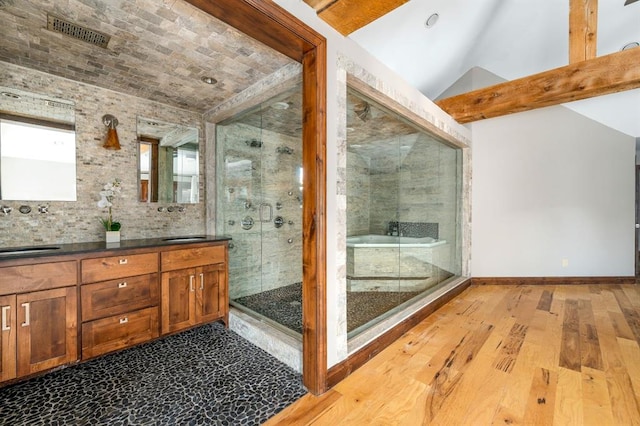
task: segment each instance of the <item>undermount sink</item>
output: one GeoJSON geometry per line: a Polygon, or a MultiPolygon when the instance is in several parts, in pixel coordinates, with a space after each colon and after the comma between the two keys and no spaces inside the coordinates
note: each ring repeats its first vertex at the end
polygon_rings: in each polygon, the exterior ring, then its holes
{"type": "Polygon", "coordinates": [[[180,242],[185,241],[197,241],[206,239],[206,237],[204,236],[185,236],[183,237],[172,237],[164,238],[163,241],[176,241],[180,242]]]}
{"type": "Polygon", "coordinates": [[[30,247],[10,249],[0,249],[0,256],[5,256],[23,254],[39,253],[48,251],[59,250],[61,247],[53,246],[49,246],[45,247],[30,247]]]}

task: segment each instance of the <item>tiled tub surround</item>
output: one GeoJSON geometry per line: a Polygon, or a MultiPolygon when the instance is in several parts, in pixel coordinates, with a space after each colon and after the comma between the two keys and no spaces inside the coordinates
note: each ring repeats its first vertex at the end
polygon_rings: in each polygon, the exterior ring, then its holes
{"type": "Polygon", "coordinates": [[[0,247],[40,244],[56,244],[104,240],[104,230],[98,219],[106,214],[103,210],[97,207],[98,193],[106,183],[118,178],[122,183],[122,193],[114,200],[113,215],[122,225],[121,234],[123,239],[135,239],[162,236],[197,234],[205,232],[204,185],[204,134],[201,114],[90,85],[73,81],[3,62],[0,66],[0,86],[13,87],[27,91],[74,102],[75,106],[76,138],[76,183],[77,201],[61,202],[40,202],[19,200],[11,201],[3,200],[2,204],[13,207],[13,212],[5,216],[0,214],[0,247]],[[158,203],[138,203],[137,174],[137,119],[138,115],[162,121],[197,127],[200,138],[200,179],[199,190],[201,197],[199,204],[183,204],[184,211],[158,212],[158,203]],[[107,130],[100,118],[107,113],[112,114],[120,120],[117,129],[122,150],[117,151],[102,149],[107,130]],[[48,213],[41,215],[36,207],[41,203],[49,206],[48,213]],[[28,214],[22,214],[17,209],[22,205],[29,205],[33,210],[28,214]]]}
{"type": "Polygon", "coordinates": [[[347,237],[347,291],[383,291],[390,292],[424,291],[452,276],[449,244],[443,240],[432,242],[418,243],[414,242],[430,238],[421,238],[401,237],[402,242],[396,243],[375,243],[376,239],[384,238],[387,236],[347,237]],[[371,237],[371,242],[360,242],[358,241],[371,237]]]}

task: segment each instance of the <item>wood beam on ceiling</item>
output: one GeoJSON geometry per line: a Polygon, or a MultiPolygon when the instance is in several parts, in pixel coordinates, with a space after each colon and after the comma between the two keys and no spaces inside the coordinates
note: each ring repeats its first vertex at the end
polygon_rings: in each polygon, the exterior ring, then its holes
{"type": "Polygon", "coordinates": [[[505,115],[628,90],[640,88],[640,48],[635,48],[565,66],[537,74],[451,97],[436,102],[442,109],[460,123],[466,123],[505,115]]]}
{"type": "Polygon", "coordinates": [[[569,25],[569,64],[596,58],[597,22],[598,0],[570,0],[569,25]]]}
{"type": "Polygon", "coordinates": [[[346,36],[370,23],[400,6],[410,0],[378,0],[374,1],[368,0],[304,0],[307,4],[315,9],[319,17],[343,35],[346,36]]]}

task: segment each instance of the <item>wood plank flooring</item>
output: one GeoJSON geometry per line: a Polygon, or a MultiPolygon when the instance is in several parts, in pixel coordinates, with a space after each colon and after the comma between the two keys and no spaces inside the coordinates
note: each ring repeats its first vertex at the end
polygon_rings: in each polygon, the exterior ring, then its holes
{"type": "Polygon", "coordinates": [[[308,394],[268,421],[267,425],[551,425],[640,425],[640,285],[560,285],[514,286],[500,285],[472,286],[408,332],[365,365],[320,397],[308,394]]]}

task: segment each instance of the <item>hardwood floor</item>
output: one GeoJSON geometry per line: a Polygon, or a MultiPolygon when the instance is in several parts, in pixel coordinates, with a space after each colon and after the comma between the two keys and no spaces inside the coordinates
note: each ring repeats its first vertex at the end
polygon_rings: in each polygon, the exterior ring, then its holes
{"type": "Polygon", "coordinates": [[[640,285],[553,285],[525,286],[487,285],[471,287],[412,329],[357,371],[320,397],[308,394],[266,423],[270,425],[487,425],[491,424],[526,425],[640,425],[640,285]]]}

